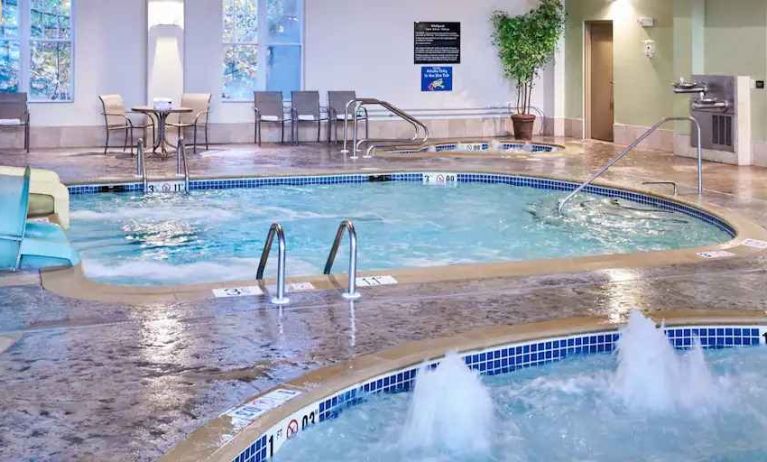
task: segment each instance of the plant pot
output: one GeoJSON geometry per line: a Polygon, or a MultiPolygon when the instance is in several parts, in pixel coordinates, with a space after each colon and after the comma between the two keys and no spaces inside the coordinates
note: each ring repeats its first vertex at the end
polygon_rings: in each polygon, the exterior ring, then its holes
{"type": "Polygon", "coordinates": [[[515,139],[522,140],[532,140],[534,124],[536,116],[532,114],[515,114],[511,116],[514,134],[515,139]]]}

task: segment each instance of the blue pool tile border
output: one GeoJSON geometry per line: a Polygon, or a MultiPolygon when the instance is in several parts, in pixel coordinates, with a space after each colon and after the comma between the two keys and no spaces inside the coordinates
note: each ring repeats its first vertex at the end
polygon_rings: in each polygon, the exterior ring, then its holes
{"type": "MultiPolygon", "coordinates": [[[[191,190],[231,189],[240,188],[254,188],[274,186],[291,186],[345,184],[392,181],[413,182],[423,182],[423,173],[405,172],[403,173],[380,173],[297,176],[204,179],[191,180],[189,186],[191,190]]],[[[606,197],[623,199],[669,211],[682,213],[714,226],[727,233],[732,237],[736,236],[735,230],[728,223],[716,216],[694,207],[658,197],[604,186],[590,185],[584,188],[584,192],[606,197]]],[[[568,181],[509,174],[475,173],[459,173],[455,174],[458,183],[476,183],[501,184],[567,192],[575,189],[580,183],[568,181]]],[[[106,193],[135,192],[143,191],[142,183],[77,185],[68,186],[70,195],[106,193]]]]}
{"type": "Polygon", "coordinates": [[[233,462],[261,462],[267,460],[267,439],[265,434],[260,437],[234,459],[233,462]]]}
{"type": "MultiPolygon", "coordinates": [[[[573,356],[614,352],[621,334],[617,331],[607,331],[554,338],[531,342],[525,342],[480,352],[474,352],[461,357],[467,366],[483,375],[495,375],[509,373],[519,369],[543,365],[573,356]]],[[[715,327],[685,327],[664,329],[672,346],[680,350],[691,349],[696,338],[704,349],[718,349],[739,346],[755,346],[760,344],[760,329],[755,327],[715,327]]],[[[344,408],[357,404],[364,400],[365,396],[376,393],[397,393],[413,389],[420,365],[412,368],[366,382],[356,388],[345,391],[326,399],[320,403],[319,421],[335,418],[344,408]]],[[[435,367],[440,363],[434,362],[427,367],[435,367]]]]}
{"type": "MultiPolygon", "coordinates": [[[[460,356],[466,365],[480,374],[488,376],[509,373],[520,369],[539,366],[563,360],[568,357],[615,352],[621,333],[617,330],[609,330],[520,342],[467,353],[460,356]]],[[[389,373],[346,389],[321,400],[319,404],[318,422],[335,419],[347,408],[362,403],[373,394],[406,392],[414,389],[417,375],[423,367],[436,368],[440,361],[433,361],[389,373]]],[[[759,326],[682,326],[665,328],[664,333],[673,347],[679,350],[690,350],[697,341],[705,349],[718,349],[761,345],[762,331],[759,326]]],[[[253,462],[266,460],[266,432],[235,458],[231,462],[253,462]],[[253,448],[262,448],[257,456],[253,456],[253,448]]]]}

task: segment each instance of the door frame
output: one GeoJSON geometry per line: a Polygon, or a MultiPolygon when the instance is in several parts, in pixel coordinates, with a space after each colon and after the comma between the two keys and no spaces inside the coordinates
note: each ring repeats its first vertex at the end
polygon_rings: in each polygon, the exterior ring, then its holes
{"type": "MultiPolygon", "coordinates": [[[[613,45],[614,43],[614,21],[609,20],[586,20],[583,24],[583,31],[584,35],[583,42],[584,46],[583,67],[583,113],[584,117],[583,122],[583,132],[582,134],[584,139],[592,139],[591,114],[591,88],[592,84],[591,71],[591,39],[592,25],[597,24],[610,24],[613,31],[613,45]]],[[[611,86],[612,98],[614,102],[614,85],[611,86]]],[[[613,113],[613,127],[615,123],[613,113]]]]}

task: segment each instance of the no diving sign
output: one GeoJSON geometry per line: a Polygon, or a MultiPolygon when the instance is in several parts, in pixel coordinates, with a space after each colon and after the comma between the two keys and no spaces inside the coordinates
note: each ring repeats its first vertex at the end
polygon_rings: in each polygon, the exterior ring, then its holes
{"type": "Polygon", "coordinates": [[[290,439],[298,433],[299,427],[298,421],[296,419],[292,419],[288,424],[286,428],[286,435],[287,439],[290,439]]]}

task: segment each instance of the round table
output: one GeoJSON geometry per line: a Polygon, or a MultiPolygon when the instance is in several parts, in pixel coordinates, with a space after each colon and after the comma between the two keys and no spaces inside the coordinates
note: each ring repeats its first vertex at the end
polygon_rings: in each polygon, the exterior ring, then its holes
{"type": "Polygon", "coordinates": [[[163,157],[168,157],[168,146],[173,147],[173,145],[167,141],[166,134],[166,123],[169,115],[174,114],[191,113],[194,109],[185,107],[175,107],[165,110],[160,110],[150,106],[139,106],[131,108],[133,112],[142,113],[155,118],[157,124],[156,127],[156,134],[152,152],[156,154],[159,147],[162,158],[163,157]]]}

